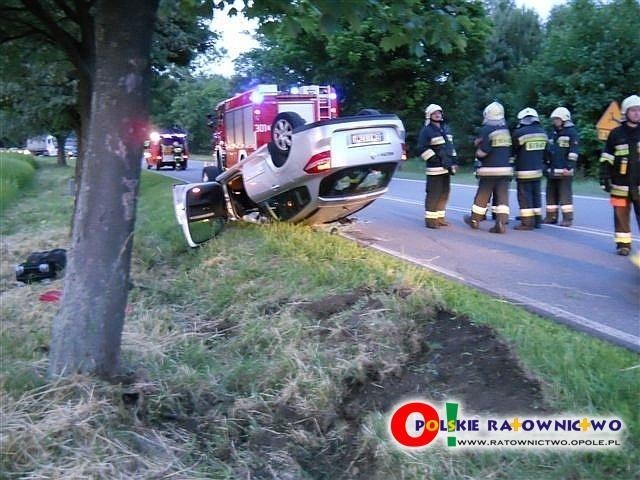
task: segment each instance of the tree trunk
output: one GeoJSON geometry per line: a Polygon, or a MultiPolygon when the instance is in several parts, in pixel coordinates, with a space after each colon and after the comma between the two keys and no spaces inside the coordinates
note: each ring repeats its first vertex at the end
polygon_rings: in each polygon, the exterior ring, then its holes
{"type": "Polygon", "coordinates": [[[128,292],[128,284],[143,140],[148,134],[147,105],[150,75],[149,65],[151,37],[158,0],[100,0],[95,7],[95,69],[87,144],[82,149],[84,157],[74,221],[74,228],[61,308],[53,321],[49,373],[52,377],[80,372],[112,377],[119,369],[121,338],[128,292]]]}
{"type": "Polygon", "coordinates": [[[67,166],[66,159],[66,151],[65,151],[67,135],[55,135],[56,140],[57,144],[57,166],[67,166]]]}

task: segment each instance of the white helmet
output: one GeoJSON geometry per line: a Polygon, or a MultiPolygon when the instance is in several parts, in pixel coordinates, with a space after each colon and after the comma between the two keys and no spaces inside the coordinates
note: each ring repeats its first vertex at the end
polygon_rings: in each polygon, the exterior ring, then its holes
{"type": "Polygon", "coordinates": [[[631,95],[623,100],[621,107],[621,111],[622,115],[626,115],[627,110],[632,107],[635,107],[640,106],[640,96],[636,95],[631,95]]]}
{"type": "Polygon", "coordinates": [[[485,120],[494,121],[498,121],[504,119],[504,108],[499,102],[493,102],[485,108],[483,112],[483,116],[485,120]]]}
{"type": "Polygon", "coordinates": [[[526,107],[517,114],[517,119],[520,120],[524,119],[524,118],[529,116],[534,117],[537,119],[539,118],[538,114],[536,110],[530,107],[526,107]]]}
{"type": "Polygon", "coordinates": [[[550,118],[558,118],[562,120],[563,122],[571,120],[571,115],[568,109],[564,107],[558,107],[551,113],[550,118]]]}
{"type": "Polygon", "coordinates": [[[429,120],[431,116],[434,112],[438,111],[442,112],[443,111],[442,107],[436,104],[429,104],[425,110],[425,117],[429,120]]]}

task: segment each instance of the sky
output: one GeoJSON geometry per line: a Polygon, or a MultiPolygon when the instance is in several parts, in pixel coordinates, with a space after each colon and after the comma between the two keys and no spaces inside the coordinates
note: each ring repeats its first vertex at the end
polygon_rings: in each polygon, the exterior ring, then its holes
{"type": "MultiPolygon", "coordinates": [[[[216,10],[211,26],[212,29],[221,33],[222,37],[218,43],[226,48],[227,55],[207,68],[207,72],[230,77],[234,74],[234,69],[233,60],[243,53],[254,48],[258,47],[258,43],[253,37],[253,33],[257,26],[257,20],[249,20],[239,14],[234,17],[228,17],[227,14],[229,7],[222,11],[216,10]]],[[[553,6],[566,3],[566,0],[515,0],[516,6],[524,6],[537,11],[542,20],[546,21],[549,13],[553,6]]]]}

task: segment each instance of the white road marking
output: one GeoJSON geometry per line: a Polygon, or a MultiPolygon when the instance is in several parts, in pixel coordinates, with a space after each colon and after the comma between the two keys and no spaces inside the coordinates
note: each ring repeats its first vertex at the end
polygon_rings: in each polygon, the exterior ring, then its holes
{"type": "MultiPolygon", "coordinates": [[[[607,197],[599,197],[583,195],[575,195],[574,193],[573,197],[576,198],[595,200],[607,201],[610,199],[607,197]]],[[[392,181],[398,181],[413,182],[418,183],[425,184],[425,180],[409,179],[394,177],[392,181]]],[[[451,183],[451,186],[470,188],[477,189],[477,185],[472,185],[456,183],[451,183]]],[[[517,192],[517,189],[511,188],[508,190],[512,192],[517,192]]],[[[541,196],[545,196],[545,192],[543,191],[541,196]]]]}
{"type": "MultiPolygon", "coordinates": [[[[549,227],[556,228],[563,230],[569,230],[582,233],[609,238],[613,238],[613,230],[609,231],[598,229],[591,227],[578,226],[564,227],[557,225],[549,224],[545,224],[545,228],[549,227]]],[[[423,206],[425,202],[419,202],[414,200],[410,200],[390,195],[384,195],[377,200],[387,200],[412,205],[423,206]]],[[[465,213],[470,213],[470,207],[468,208],[452,206],[447,206],[447,210],[465,213]]],[[[640,242],[640,238],[632,235],[632,240],[635,242],[640,242]]]]}
{"type": "MultiPolygon", "coordinates": [[[[368,243],[369,247],[401,259],[421,266],[441,274],[449,278],[454,279],[479,290],[507,299],[512,303],[530,307],[534,312],[544,316],[550,316],[557,319],[561,322],[589,332],[596,332],[605,337],[616,340],[616,344],[621,344],[636,351],[640,351],[640,337],[636,336],[601,323],[596,322],[558,307],[509,291],[498,288],[488,289],[486,285],[481,282],[464,277],[454,271],[432,264],[428,261],[413,257],[375,243],[368,243]]],[[[358,241],[356,237],[341,231],[343,236],[353,241],[358,241]]]]}

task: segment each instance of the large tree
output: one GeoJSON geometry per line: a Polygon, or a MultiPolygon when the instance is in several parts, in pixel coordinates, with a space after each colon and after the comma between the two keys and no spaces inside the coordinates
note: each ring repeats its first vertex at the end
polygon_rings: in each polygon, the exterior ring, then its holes
{"type": "MultiPolygon", "coordinates": [[[[53,322],[49,372],[53,376],[83,372],[109,377],[118,371],[121,337],[126,303],[142,143],[148,132],[147,104],[150,79],[152,29],[159,0],[141,0],[134,2],[119,0],[15,0],[5,2],[0,13],[0,41],[17,41],[32,34],[62,50],[73,65],[77,74],[83,162],[76,201],[70,258],[64,283],[64,294],[61,307],[53,322]]],[[[245,11],[271,25],[282,23],[291,28],[330,30],[342,14],[354,25],[381,10],[389,13],[380,44],[389,50],[407,45],[410,51],[417,53],[426,46],[425,35],[433,36],[422,18],[411,24],[413,10],[423,3],[416,0],[356,0],[338,3],[326,0],[302,0],[292,3],[273,0],[255,0],[245,11]]],[[[457,19],[444,2],[437,2],[441,7],[425,17],[433,23],[455,24],[465,19],[463,15],[457,19]]],[[[170,4],[197,11],[225,3],[202,0],[183,0],[170,4]]],[[[443,29],[442,44],[447,49],[465,43],[464,38],[443,29]]]]}

